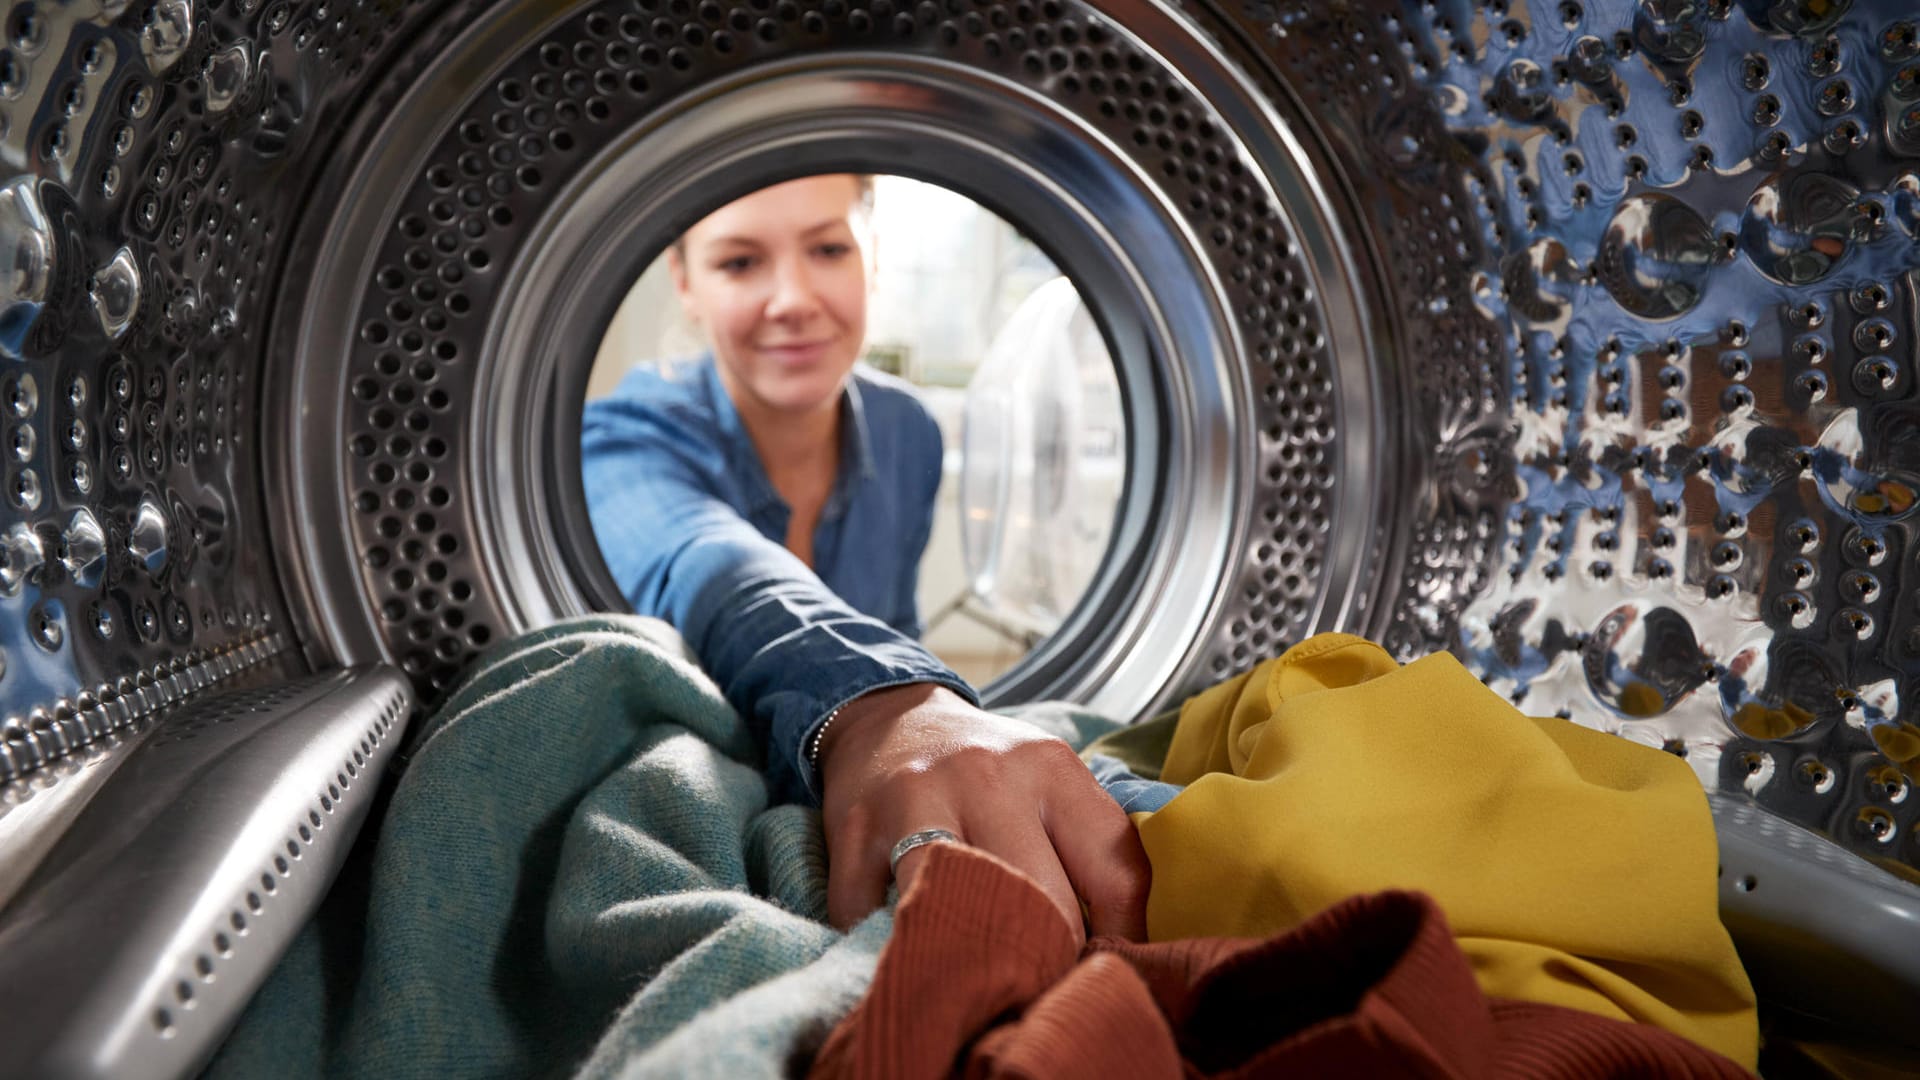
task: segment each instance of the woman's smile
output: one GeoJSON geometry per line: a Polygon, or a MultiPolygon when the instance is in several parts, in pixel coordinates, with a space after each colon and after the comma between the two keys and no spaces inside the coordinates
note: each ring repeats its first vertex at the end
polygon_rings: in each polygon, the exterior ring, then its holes
{"type": "Polygon", "coordinates": [[[758,344],[757,349],[763,356],[787,370],[811,368],[821,362],[827,355],[836,339],[829,337],[805,341],[758,344]]]}

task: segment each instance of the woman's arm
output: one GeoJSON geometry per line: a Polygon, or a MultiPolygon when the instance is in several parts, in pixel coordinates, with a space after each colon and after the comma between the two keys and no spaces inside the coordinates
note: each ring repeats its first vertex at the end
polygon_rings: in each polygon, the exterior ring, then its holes
{"type": "MultiPolygon", "coordinates": [[[[665,618],[678,628],[736,708],[769,743],[768,779],[779,797],[823,797],[823,819],[830,856],[829,911],[836,925],[849,926],[884,901],[890,877],[889,850],[901,837],[920,829],[943,828],[1013,864],[1042,884],[1077,931],[1083,902],[1093,932],[1143,937],[1149,869],[1135,829],[1065,743],[1021,722],[981,712],[970,688],[916,643],[842,603],[800,560],[753,528],[717,495],[717,480],[690,447],[718,445],[664,417],[640,424],[590,408],[583,438],[583,479],[604,558],[636,611],[665,618]],[[821,773],[804,760],[800,747],[837,707],[817,749],[821,773]]],[[[897,866],[898,884],[906,888],[923,860],[914,852],[897,866]]]]}
{"type": "Polygon", "coordinates": [[[583,485],[604,561],[635,612],[662,618],[676,627],[727,696],[768,746],[768,774],[778,796],[811,801],[819,788],[799,752],[803,736],[838,705],[872,689],[911,683],[937,683],[972,701],[973,690],[918,644],[843,603],[806,565],[743,518],[719,495],[725,466],[716,431],[703,430],[698,415],[615,398],[589,407],[583,426],[583,485]]]}

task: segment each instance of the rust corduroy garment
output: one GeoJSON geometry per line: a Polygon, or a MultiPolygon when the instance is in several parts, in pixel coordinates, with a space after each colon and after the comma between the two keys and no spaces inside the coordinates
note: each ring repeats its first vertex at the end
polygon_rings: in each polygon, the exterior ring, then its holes
{"type": "Polygon", "coordinates": [[[1102,938],[1077,951],[1069,927],[1034,882],[993,857],[966,847],[940,845],[903,901],[869,993],[828,1039],[810,1073],[817,1080],[949,1076],[1075,1078],[1360,1074],[1460,1078],[1748,1077],[1736,1063],[1663,1030],[1556,1006],[1484,998],[1438,907],[1418,893],[1386,892],[1349,898],[1289,932],[1265,939],[1196,938],[1148,945],[1102,938]]]}

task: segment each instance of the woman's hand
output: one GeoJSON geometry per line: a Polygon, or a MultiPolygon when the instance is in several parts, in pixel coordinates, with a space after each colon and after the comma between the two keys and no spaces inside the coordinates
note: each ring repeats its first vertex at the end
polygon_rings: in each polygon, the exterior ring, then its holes
{"type": "MultiPolygon", "coordinates": [[[[945,829],[1027,873],[1053,900],[1076,931],[1143,939],[1150,868],[1134,826],[1066,743],[1020,721],[984,713],[944,686],[916,684],[872,692],[847,703],[825,732],[819,754],[825,831],[829,852],[829,918],[837,926],[847,928],[884,902],[889,879],[888,857],[895,842],[921,829],[945,829]]],[[[914,849],[900,860],[896,877],[903,893],[924,861],[925,849],[914,849]]]]}

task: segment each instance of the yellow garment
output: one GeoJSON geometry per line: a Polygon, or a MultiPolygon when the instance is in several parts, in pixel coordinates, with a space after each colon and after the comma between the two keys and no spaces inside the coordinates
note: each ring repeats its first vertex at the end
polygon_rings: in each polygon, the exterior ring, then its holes
{"type": "Polygon", "coordinates": [[[1437,899],[1487,995],[1552,1004],[1666,1028],[1754,1069],[1758,1038],[1754,994],[1717,912],[1716,840],[1704,793],[1687,765],[1671,755],[1561,720],[1526,718],[1444,653],[1401,666],[1376,645],[1348,635],[1326,633],[1188,701],[1160,777],[1187,789],[1156,813],[1134,815],[1154,873],[1147,912],[1150,941],[1200,936],[1267,936],[1293,927],[1347,896],[1390,888],[1421,889],[1437,899]]]}

